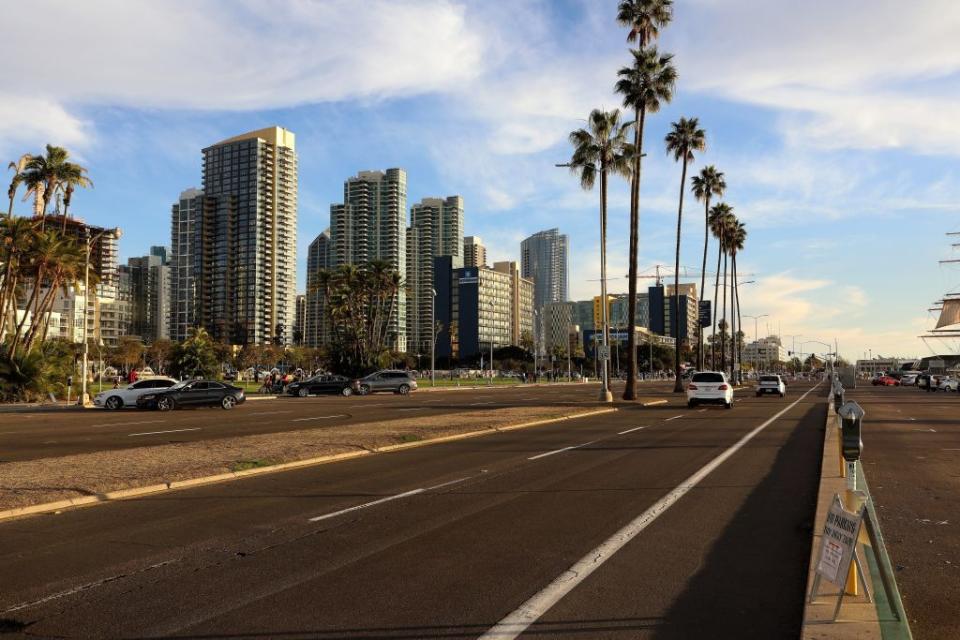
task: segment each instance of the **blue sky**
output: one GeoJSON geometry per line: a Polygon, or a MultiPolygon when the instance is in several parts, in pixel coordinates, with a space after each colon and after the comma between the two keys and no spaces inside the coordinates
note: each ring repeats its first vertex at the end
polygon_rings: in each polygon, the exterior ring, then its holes
{"type": "MultiPolygon", "coordinates": [[[[624,30],[614,23],[616,0],[370,0],[362,13],[352,1],[97,0],[87,3],[39,0],[5,7],[0,54],[18,65],[0,77],[0,157],[11,160],[48,142],[66,146],[88,167],[96,188],[75,196],[74,212],[92,223],[123,227],[122,258],[143,254],[151,244],[169,244],[169,207],[183,188],[200,185],[201,147],[242,132],[277,124],[295,131],[300,162],[299,261],[301,286],[306,245],[328,225],[329,204],[341,200],[343,180],[359,170],[400,166],[408,170],[410,204],[426,196],[462,194],[466,201],[466,233],[482,236],[494,259],[518,259],[521,238],[554,225],[572,236],[571,295],[582,300],[599,292],[597,197],[556,164],[570,157],[566,137],[594,107],[618,107],[612,87],[617,69],[628,61],[624,30]]],[[[768,314],[758,329],[840,343],[843,354],[926,355],[931,351],[915,337],[934,323],[926,310],[943,292],[960,288],[960,269],[936,263],[951,256],[946,232],[960,229],[957,155],[960,148],[960,50],[953,39],[960,26],[960,6],[948,0],[919,0],[906,12],[900,2],[844,0],[675,0],[675,20],[663,33],[659,47],[675,54],[680,77],[675,101],[648,121],[641,213],[641,270],[671,264],[680,170],[663,152],[662,139],[671,122],[682,115],[700,117],[709,147],[692,168],[714,164],[727,175],[727,200],[750,229],[740,269],[757,282],[742,288],[744,314],[768,314]]],[[[626,290],[627,184],[613,181],[610,216],[610,289],[626,290]]],[[[681,263],[698,270],[702,248],[702,206],[687,198],[681,263]]]]}

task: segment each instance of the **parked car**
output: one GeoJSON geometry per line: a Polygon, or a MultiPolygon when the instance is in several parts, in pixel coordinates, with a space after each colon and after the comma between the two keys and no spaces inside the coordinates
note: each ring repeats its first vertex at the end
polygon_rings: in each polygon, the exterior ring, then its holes
{"type": "Polygon", "coordinates": [[[409,372],[397,370],[383,370],[371,374],[352,383],[353,390],[361,395],[365,395],[375,392],[391,392],[406,396],[409,392],[417,389],[417,384],[409,372]]]}
{"type": "Polygon", "coordinates": [[[331,394],[339,394],[345,396],[349,396],[353,394],[352,382],[349,378],[337,375],[319,375],[300,382],[294,382],[287,386],[287,391],[291,396],[306,397],[310,395],[331,394]]]}
{"type": "Polygon", "coordinates": [[[138,398],[145,394],[152,393],[158,390],[172,387],[178,383],[176,379],[165,377],[140,380],[121,388],[107,390],[96,394],[93,399],[94,405],[109,410],[115,410],[125,407],[132,407],[136,406],[138,398]]]}
{"type": "Polygon", "coordinates": [[[774,394],[778,394],[781,398],[785,397],[786,391],[786,386],[782,378],[779,375],[765,374],[760,375],[758,384],[756,388],[756,396],[759,397],[764,394],[770,393],[774,394]]]}
{"type": "Polygon", "coordinates": [[[905,373],[900,379],[901,386],[915,386],[917,383],[918,374],[910,373],[905,373]]]}
{"type": "Polygon", "coordinates": [[[723,404],[728,409],[732,409],[734,402],[734,397],[732,385],[728,381],[723,372],[695,372],[687,386],[687,395],[688,407],[692,408],[703,403],[723,404]]]}
{"type": "Polygon", "coordinates": [[[871,381],[873,386],[900,386],[900,381],[892,377],[887,375],[883,375],[875,378],[871,381]]]}
{"type": "Polygon", "coordinates": [[[958,383],[960,383],[960,380],[950,377],[946,377],[941,379],[937,389],[941,391],[956,392],[958,391],[958,383]]]}
{"type": "Polygon", "coordinates": [[[219,381],[209,380],[189,380],[177,384],[171,387],[140,396],[137,400],[137,407],[145,409],[158,409],[162,411],[166,411],[181,407],[219,406],[225,409],[231,409],[235,406],[244,402],[246,398],[242,389],[219,381]]]}

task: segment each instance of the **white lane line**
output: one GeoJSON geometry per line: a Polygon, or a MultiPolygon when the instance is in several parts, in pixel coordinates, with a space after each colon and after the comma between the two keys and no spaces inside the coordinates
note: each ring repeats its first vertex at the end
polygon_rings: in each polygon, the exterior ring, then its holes
{"type": "Polygon", "coordinates": [[[149,432],[136,433],[128,434],[128,437],[138,436],[153,435],[161,434],[182,432],[193,431],[201,430],[201,428],[187,428],[183,429],[167,430],[163,431],[149,432]]]}
{"type": "Polygon", "coordinates": [[[630,433],[636,431],[641,430],[646,428],[646,426],[640,426],[638,427],[633,428],[623,431],[619,432],[618,435],[622,435],[630,433]]]}
{"type": "Polygon", "coordinates": [[[91,425],[92,428],[99,428],[119,426],[127,426],[147,424],[151,424],[162,423],[167,422],[164,420],[149,420],[145,421],[120,422],[112,423],[103,423],[91,425]]]}
{"type": "Polygon", "coordinates": [[[528,460],[534,460],[542,458],[564,452],[579,448],[584,447],[599,441],[600,440],[596,440],[577,445],[570,446],[556,450],[551,451],[541,454],[534,456],[528,458],[528,460]]]}
{"type": "Polygon", "coordinates": [[[430,491],[441,488],[464,482],[465,481],[470,479],[474,476],[469,476],[435,485],[424,489],[424,491],[430,491]]]}
{"type": "Polygon", "coordinates": [[[654,521],[687,493],[764,429],[793,408],[811,392],[819,386],[819,382],[794,402],[748,433],[737,442],[675,488],[653,505],[582,558],[538,593],[533,596],[483,635],[479,640],[512,640],[518,637],[552,607],[654,521]]]}
{"type": "Polygon", "coordinates": [[[682,415],[678,415],[670,418],[668,418],[664,421],[670,421],[681,418],[684,416],[682,415]]]}
{"type": "Polygon", "coordinates": [[[913,431],[918,432],[931,432],[936,433],[936,430],[932,428],[927,428],[929,429],[913,429],[913,431]]]}
{"type": "Polygon", "coordinates": [[[470,404],[470,406],[486,405],[493,404],[495,403],[492,401],[487,401],[485,402],[475,402],[470,404]]]}
{"type": "Polygon", "coordinates": [[[698,410],[698,412],[702,413],[707,411],[708,410],[704,408],[705,409],[703,409],[698,410]]]}
{"type": "Polygon", "coordinates": [[[350,416],[343,414],[339,414],[337,415],[321,416],[300,418],[291,420],[295,422],[303,421],[322,420],[327,419],[346,418],[350,416]]]}
{"type": "Polygon", "coordinates": [[[414,407],[410,408],[400,408],[394,410],[396,411],[416,411],[423,410],[426,408],[420,407],[414,407]]]}
{"type": "Polygon", "coordinates": [[[252,416],[263,415],[268,415],[285,414],[293,412],[291,411],[271,411],[267,412],[255,412],[248,414],[252,416]]]}
{"type": "Polygon", "coordinates": [[[425,488],[420,488],[409,491],[351,507],[327,514],[308,519],[309,522],[315,522],[331,518],[348,513],[364,509],[391,501],[419,494],[424,492],[425,488]]]}

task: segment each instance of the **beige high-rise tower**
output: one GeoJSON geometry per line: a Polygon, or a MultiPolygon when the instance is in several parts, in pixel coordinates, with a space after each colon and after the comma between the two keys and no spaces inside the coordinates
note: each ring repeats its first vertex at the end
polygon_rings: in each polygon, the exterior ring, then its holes
{"type": "Polygon", "coordinates": [[[296,275],[298,170],[293,132],[279,127],[270,127],[230,138],[204,149],[203,206],[195,230],[199,240],[195,257],[196,281],[196,323],[208,330],[214,338],[234,344],[277,342],[290,345],[296,318],[296,275]]]}

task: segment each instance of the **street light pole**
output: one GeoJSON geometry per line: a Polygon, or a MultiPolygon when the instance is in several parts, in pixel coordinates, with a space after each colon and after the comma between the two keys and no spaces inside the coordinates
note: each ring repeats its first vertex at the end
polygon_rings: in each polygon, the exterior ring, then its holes
{"type": "Polygon", "coordinates": [[[81,393],[78,399],[78,405],[85,406],[87,399],[87,383],[89,351],[88,334],[89,283],[90,258],[92,243],[108,232],[108,230],[103,230],[91,237],[90,233],[88,228],[84,227],[85,245],[84,301],[83,314],[83,349],[81,393]]]}
{"type": "Polygon", "coordinates": [[[435,302],[437,293],[435,288],[432,288],[431,307],[431,387],[435,387],[435,353],[436,337],[435,302]]]}
{"type": "Polygon", "coordinates": [[[759,373],[759,351],[758,328],[758,320],[761,318],[769,317],[769,314],[756,315],[742,314],[745,317],[754,319],[755,323],[755,356],[754,361],[755,373],[759,373]]]}
{"type": "Polygon", "coordinates": [[[494,373],[493,366],[493,353],[494,331],[494,305],[492,300],[488,304],[491,316],[490,323],[490,359],[489,364],[490,376],[488,386],[492,386],[494,373]]]}

